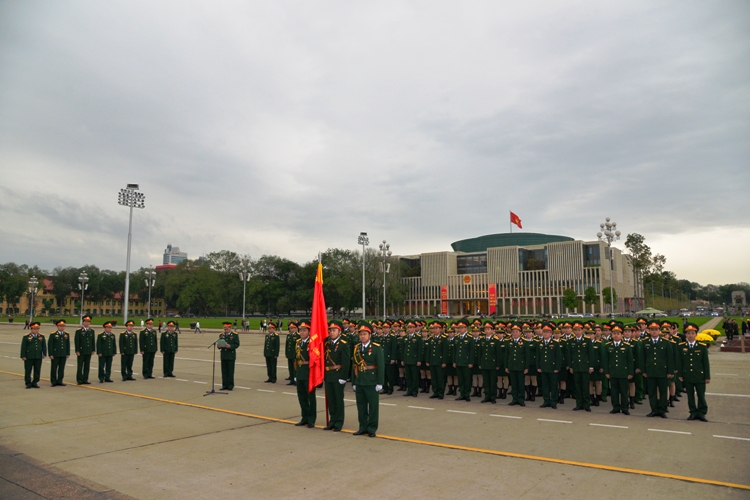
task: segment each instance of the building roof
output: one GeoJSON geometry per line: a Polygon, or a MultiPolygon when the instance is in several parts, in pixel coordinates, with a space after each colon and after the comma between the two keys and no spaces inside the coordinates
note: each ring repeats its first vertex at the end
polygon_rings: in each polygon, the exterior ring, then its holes
{"type": "Polygon", "coordinates": [[[575,241],[574,239],[566,236],[541,234],[542,233],[519,232],[521,233],[501,233],[488,235],[456,241],[451,244],[454,251],[461,252],[480,252],[485,251],[489,248],[511,246],[525,246],[542,245],[555,242],[575,241]]]}

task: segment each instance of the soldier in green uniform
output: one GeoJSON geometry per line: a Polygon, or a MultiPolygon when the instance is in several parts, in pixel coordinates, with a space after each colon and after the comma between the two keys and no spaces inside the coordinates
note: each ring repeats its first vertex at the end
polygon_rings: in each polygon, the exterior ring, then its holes
{"type": "Polygon", "coordinates": [[[490,321],[483,322],[484,332],[484,337],[482,340],[480,351],[477,362],[482,374],[484,397],[481,402],[484,403],[489,402],[496,405],[498,372],[499,366],[498,359],[500,352],[500,341],[494,336],[494,324],[490,321]]]}
{"type": "Polygon", "coordinates": [[[558,374],[558,385],[559,389],[558,404],[565,404],[565,395],[567,388],[568,372],[567,368],[568,363],[567,342],[562,335],[562,329],[552,321],[550,323],[553,329],[553,340],[560,342],[561,352],[561,368],[558,374]]]}
{"type": "Polygon", "coordinates": [[[82,318],[82,328],[76,330],[74,337],[74,348],[77,358],[77,364],[76,381],[78,385],[86,384],[90,384],[89,379],[91,355],[96,352],[96,338],[94,330],[90,328],[91,320],[91,315],[84,315],[82,318]]]}
{"type": "Polygon", "coordinates": [[[223,324],[223,333],[220,334],[219,339],[225,340],[225,345],[220,348],[221,352],[220,357],[221,362],[222,382],[221,390],[233,390],[234,384],[234,377],[236,357],[236,350],[240,345],[239,335],[234,331],[232,331],[232,322],[225,321],[223,324]]]}
{"type": "Polygon", "coordinates": [[[447,395],[455,395],[457,394],[456,390],[458,386],[457,373],[455,366],[453,365],[453,361],[456,343],[455,330],[452,324],[447,323],[446,326],[446,338],[444,339],[444,343],[446,350],[444,359],[446,364],[445,371],[446,384],[448,388],[447,395]]]}
{"type": "Polygon", "coordinates": [[[593,353],[594,353],[592,362],[594,370],[591,374],[589,384],[589,397],[593,406],[599,406],[599,402],[602,394],[602,379],[604,370],[602,364],[602,353],[603,349],[601,339],[601,328],[596,329],[591,329],[587,331],[589,337],[592,343],[593,353]],[[597,331],[599,332],[597,337],[597,331]]]}
{"type": "Polygon", "coordinates": [[[317,415],[316,392],[316,387],[310,391],[308,390],[309,370],[309,355],[308,351],[309,343],[309,336],[311,325],[309,320],[301,320],[298,324],[300,338],[297,342],[295,364],[297,393],[301,411],[301,420],[295,426],[306,426],[309,428],[314,428],[317,415]]]}
{"type": "Polygon", "coordinates": [[[295,364],[297,339],[299,339],[298,328],[297,322],[291,319],[288,326],[288,333],[285,340],[285,356],[287,360],[289,377],[285,379],[289,381],[286,385],[295,385],[294,378],[295,380],[295,364]]]}
{"type": "Polygon", "coordinates": [[[610,383],[612,403],[611,414],[622,413],[629,416],[629,382],[633,377],[635,368],[632,347],[627,343],[623,342],[623,328],[619,325],[614,325],[611,330],[611,341],[607,342],[601,347],[602,355],[602,363],[605,377],[610,383]]]}
{"type": "Polygon", "coordinates": [[[667,410],[668,384],[674,373],[674,359],[671,342],[660,338],[660,325],[658,321],[650,321],[647,326],[650,337],[643,341],[639,364],[642,369],[643,376],[646,381],[651,411],[647,416],[667,418],[667,410]]]}
{"type": "Polygon", "coordinates": [[[340,337],[343,330],[343,324],[337,320],[330,320],[329,325],[329,335],[325,343],[325,374],[324,378],[325,388],[329,410],[329,421],[324,430],[340,431],[343,426],[345,417],[344,388],[351,358],[351,354],[348,342],[340,337]]]}
{"type": "Polygon", "coordinates": [[[112,331],[112,322],[106,321],[103,326],[105,330],[97,336],[96,350],[98,355],[98,376],[100,383],[107,382],[112,382],[111,377],[112,358],[117,352],[117,341],[112,331]]]}
{"type": "Polygon", "coordinates": [[[583,337],[583,324],[579,321],[574,321],[572,326],[574,335],[568,342],[568,355],[569,371],[573,376],[575,388],[576,404],[574,411],[584,410],[590,412],[590,403],[589,388],[590,376],[593,371],[594,353],[592,340],[583,337]]]}
{"type": "Polygon", "coordinates": [[[381,394],[392,394],[398,378],[397,371],[396,346],[396,335],[394,330],[392,330],[392,323],[389,321],[383,321],[383,332],[381,346],[383,348],[385,360],[385,373],[384,386],[381,394]]]}
{"type": "Polygon", "coordinates": [[[528,372],[529,358],[529,351],[526,343],[521,337],[521,326],[515,322],[511,327],[511,338],[506,345],[506,371],[509,375],[512,401],[508,404],[511,406],[518,405],[525,406],[524,397],[524,388],[525,376],[528,372]]]}
{"type": "Polygon", "coordinates": [[[497,382],[498,387],[497,396],[501,399],[506,399],[509,386],[509,381],[508,374],[505,369],[505,365],[507,357],[507,350],[506,327],[505,323],[498,322],[495,327],[495,333],[498,343],[497,365],[498,363],[497,382]]]}
{"type": "Polygon", "coordinates": [[[40,323],[37,321],[32,321],[29,326],[32,332],[22,338],[20,356],[24,363],[24,380],[27,389],[32,388],[39,388],[38,381],[39,383],[42,360],[47,356],[47,347],[44,335],[40,333],[40,323]],[[33,371],[33,379],[32,376],[32,369],[33,371]]]}
{"type": "MultiPolygon", "coordinates": [[[[603,349],[611,340],[611,334],[612,328],[616,325],[602,324],[594,323],[595,338],[601,341],[602,351],[601,353],[602,365],[603,370],[603,355],[604,357],[603,349]],[[596,331],[600,328],[601,334],[596,331]]],[[[609,380],[603,375],[601,382],[601,389],[599,401],[607,403],[607,399],[610,393],[609,380]]],[[[622,330],[623,323],[615,322],[622,330]]]]}
{"type": "Polygon", "coordinates": [[[131,319],[126,322],[126,330],[119,335],[119,349],[121,357],[121,373],[123,381],[134,380],[132,367],[135,355],[138,353],[138,337],[134,331],[134,323],[131,319]]]}
{"type": "Polygon", "coordinates": [[[419,335],[415,334],[416,328],[416,322],[409,320],[406,325],[407,327],[407,335],[402,344],[402,359],[401,363],[405,370],[405,375],[407,391],[403,396],[408,396],[417,397],[419,389],[419,368],[421,365],[422,351],[421,353],[422,342],[419,335]]]}
{"type": "Polygon", "coordinates": [[[277,362],[280,349],[280,338],[276,331],[277,327],[276,322],[268,322],[268,332],[265,336],[263,354],[265,358],[268,378],[263,382],[267,383],[276,383],[277,379],[277,362]]]}
{"type": "Polygon", "coordinates": [[[467,333],[469,323],[466,318],[462,318],[454,323],[457,335],[454,341],[453,363],[458,379],[458,387],[460,395],[456,400],[470,401],[471,378],[471,370],[474,364],[473,349],[473,342],[471,338],[467,333]]]}
{"type": "Polygon", "coordinates": [[[688,405],[690,413],[688,420],[699,420],[705,422],[708,409],[705,397],[706,385],[710,383],[710,368],[708,352],[708,348],[705,344],[696,341],[698,327],[693,323],[688,323],[684,330],[686,341],[678,344],[678,375],[683,383],[687,393],[688,405]],[[697,393],[697,406],[695,399],[697,393]]]}
{"type": "Polygon", "coordinates": [[[635,392],[634,397],[635,404],[642,404],[646,392],[644,378],[642,374],[642,369],[639,365],[641,356],[641,351],[643,347],[644,343],[648,336],[647,327],[647,319],[640,317],[636,321],[636,327],[632,332],[631,345],[635,348],[634,357],[635,355],[636,372],[634,379],[635,392]]]}
{"type": "MultiPolygon", "coordinates": [[[[537,373],[537,352],[538,344],[530,325],[523,323],[522,328],[523,339],[527,346],[529,352],[528,371],[524,378],[525,392],[525,401],[535,401],[535,398],[538,386],[537,373]]],[[[540,324],[538,330],[542,330],[540,324]]]]}
{"type": "Polygon", "coordinates": [[[542,338],[537,347],[537,368],[538,376],[541,380],[541,384],[543,403],[540,408],[550,407],[556,410],[558,402],[558,382],[557,378],[562,366],[562,347],[560,341],[552,339],[552,333],[553,327],[548,323],[544,323],[541,328],[542,338]]]}
{"type": "MultiPolygon", "coordinates": [[[[425,323],[419,322],[418,328],[420,328],[419,348],[420,356],[419,372],[420,378],[420,393],[429,393],[431,382],[431,374],[427,359],[429,355],[429,350],[432,339],[430,335],[430,332],[425,323]]],[[[382,346],[378,339],[372,340],[382,346]]]]}
{"type": "Polygon", "coordinates": [[[443,323],[439,321],[432,321],[430,324],[430,331],[432,336],[428,345],[426,355],[426,364],[429,369],[431,377],[433,393],[430,397],[432,399],[443,399],[445,394],[445,369],[447,365],[447,356],[446,337],[443,332],[443,323]]]}
{"type": "MultiPolygon", "coordinates": [[[[405,368],[403,364],[404,344],[406,337],[406,332],[401,321],[397,321],[394,325],[397,331],[396,346],[396,358],[398,370],[399,384],[398,392],[402,392],[407,390],[406,383],[405,368]]],[[[353,345],[359,343],[358,339],[353,345]]],[[[352,362],[352,370],[354,365],[352,362]]]]}
{"type": "Polygon", "coordinates": [[[66,386],[63,381],[66,362],[70,355],[70,343],[69,334],[65,332],[66,323],[64,319],[56,321],[57,331],[51,334],[48,341],[48,351],[51,362],[51,374],[50,376],[51,386],[66,386]]]}
{"type": "Polygon", "coordinates": [[[176,377],[173,373],[175,356],[178,351],[178,335],[175,330],[176,323],[171,320],[167,322],[167,330],[161,333],[159,350],[163,356],[163,378],[176,377]]]}
{"type": "Polygon", "coordinates": [[[153,328],[154,322],[153,318],[148,318],[145,325],[147,327],[139,333],[139,344],[142,357],[142,369],[141,374],[144,379],[153,379],[153,369],[155,357],[158,347],[158,341],[156,332],[153,328]]]}
{"type": "Polygon", "coordinates": [[[479,365],[479,358],[481,353],[482,345],[484,341],[484,336],[481,335],[481,321],[475,320],[471,329],[472,355],[473,360],[475,361],[471,369],[471,375],[472,397],[480,397],[482,394],[482,374],[479,365]]]}
{"type": "Polygon", "coordinates": [[[359,342],[354,348],[354,383],[358,413],[359,428],[353,435],[367,435],[375,438],[379,423],[379,395],[384,379],[384,355],[381,346],[371,341],[372,328],[366,321],[362,321],[359,326],[359,342]]]}

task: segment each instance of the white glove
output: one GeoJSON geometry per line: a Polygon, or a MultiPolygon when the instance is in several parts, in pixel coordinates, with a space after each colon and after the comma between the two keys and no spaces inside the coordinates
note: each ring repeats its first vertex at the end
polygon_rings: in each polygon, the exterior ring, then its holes
{"type": "Polygon", "coordinates": [[[345,385],[346,384],[346,380],[342,379],[339,379],[338,381],[341,385],[345,385]]]}
{"type": "Polygon", "coordinates": [[[297,380],[295,376],[294,381],[296,384],[297,382],[297,380]]]}
{"type": "Polygon", "coordinates": [[[380,392],[383,388],[383,386],[381,385],[377,385],[375,386],[376,392],[380,392]]]}
{"type": "Polygon", "coordinates": [[[352,385],[353,390],[356,391],[356,385],[352,385]]]}

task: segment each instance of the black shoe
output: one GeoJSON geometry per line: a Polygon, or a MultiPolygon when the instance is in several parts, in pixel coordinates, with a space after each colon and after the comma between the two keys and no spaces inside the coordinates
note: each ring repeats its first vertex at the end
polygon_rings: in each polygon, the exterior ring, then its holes
{"type": "Polygon", "coordinates": [[[470,402],[470,398],[468,395],[466,398],[465,396],[465,400],[466,402],[470,402]]]}
{"type": "Polygon", "coordinates": [[[297,426],[303,426],[308,424],[304,421],[301,421],[294,425],[297,426]]]}
{"type": "Polygon", "coordinates": [[[667,413],[661,413],[659,416],[662,418],[666,419],[667,418],[668,418],[666,414],[667,413]]]}
{"type": "Polygon", "coordinates": [[[101,383],[104,383],[104,380],[103,379],[99,379],[100,384],[101,383]]]}
{"type": "Polygon", "coordinates": [[[231,391],[233,390],[233,388],[227,387],[226,390],[231,391]]]}
{"type": "Polygon", "coordinates": [[[29,384],[25,386],[27,390],[28,389],[32,388],[33,387],[29,384]]]}
{"type": "Polygon", "coordinates": [[[697,417],[695,417],[699,420],[703,422],[707,422],[707,418],[706,420],[705,416],[701,415],[697,417]]]}
{"type": "Polygon", "coordinates": [[[627,409],[623,409],[625,410],[622,410],[622,414],[626,415],[630,415],[630,413],[627,409]]]}
{"type": "Polygon", "coordinates": [[[288,377],[284,379],[284,380],[288,381],[292,379],[290,377],[288,377]]]}
{"type": "Polygon", "coordinates": [[[696,420],[696,417],[694,415],[691,415],[686,419],[690,421],[696,420]]]}
{"type": "Polygon", "coordinates": [[[484,399],[479,402],[483,403],[486,403],[490,401],[491,400],[489,400],[485,398],[486,399],[484,399]]]}
{"type": "Polygon", "coordinates": [[[221,388],[220,386],[220,391],[222,391],[227,389],[226,387],[222,386],[221,388]]]}
{"type": "Polygon", "coordinates": [[[90,385],[91,383],[92,382],[86,381],[82,383],[85,385],[90,385]]]}
{"type": "Polygon", "coordinates": [[[109,379],[105,379],[105,382],[112,383],[113,383],[113,380],[109,379]]]}
{"type": "Polygon", "coordinates": [[[524,407],[526,406],[524,401],[522,401],[518,403],[519,405],[524,407]]]}
{"type": "Polygon", "coordinates": [[[406,397],[410,397],[411,395],[411,394],[407,392],[408,393],[406,393],[403,395],[401,396],[406,397]]]}
{"type": "Polygon", "coordinates": [[[271,379],[268,379],[263,382],[265,383],[271,383],[271,379]]]}
{"type": "Polygon", "coordinates": [[[572,410],[574,411],[578,411],[583,410],[583,408],[579,406],[577,406],[572,410]]]}
{"type": "Polygon", "coordinates": [[[509,406],[514,406],[519,404],[515,401],[511,401],[508,405],[509,406]]]}
{"type": "Polygon", "coordinates": [[[434,399],[440,397],[436,394],[432,394],[429,398],[430,399],[434,399]]]}
{"type": "Polygon", "coordinates": [[[122,381],[127,381],[128,379],[127,378],[123,378],[122,381]]]}
{"type": "Polygon", "coordinates": [[[325,430],[332,430],[334,427],[330,424],[326,426],[322,429],[325,430]]]}
{"type": "Polygon", "coordinates": [[[373,438],[377,437],[375,432],[370,432],[372,433],[368,433],[368,437],[373,438]]]}
{"type": "Polygon", "coordinates": [[[313,428],[316,426],[313,424],[307,424],[307,427],[309,428],[313,428]]]}
{"type": "Polygon", "coordinates": [[[496,404],[496,400],[494,399],[493,399],[489,401],[493,404],[496,404]]]}
{"type": "Polygon", "coordinates": [[[591,412],[591,411],[590,407],[586,407],[585,410],[587,412],[591,412]]]}
{"type": "Polygon", "coordinates": [[[630,409],[635,409],[635,404],[633,399],[631,399],[629,405],[630,409]]]}
{"type": "Polygon", "coordinates": [[[598,407],[599,405],[599,397],[595,395],[594,394],[593,398],[592,405],[598,407]]]}
{"type": "Polygon", "coordinates": [[[40,386],[36,383],[32,383],[31,387],[34,388],[40,388],[40,386]]]}
{"type": "Polygon", "coordinates": [[[658,413],[651,411],[653,412],[651,412],[645,416],[649,417],[654,417],[658,416],[658,413]]]}
{"type": "Polygon", "coordinates": [[[285,385],[293,385],[291,386],[295,385],[295,382],[294,381],[291,381],[285,385]]]}
{"type": "Polygon", "coordinates": [[[620,412],[620,410],[616,410],[614,409],[609,412],[611,414],[616,414],[620,412]]]}
{"type": "Polygon", "coordinates": [[[557,409],[557,406],[555,405],[551,405],[550,408],[555,409],[557,409]]]}
{"type": "Polygon", "coordinates": [[[438,396],[439,401],[440,400],[443,400],[444,398],[444,396],[440,395],[442,396],[438,396]]]}
{"type": "Polygon", "coordinates": [[[364,435],[366,431],[360,430],[357,431],[352,434],[356,436],[364,435]]]}
{"type": "Polygon", "coordinates": [[[64,383],[59,383],[56,385],[61,386],[66,386],[66,384],[64,383]]]}
{"type": "Polygon", "coordinates": [[[341,428],[334,427],[332,430],[335,432],[340,432],[341,430],[341,428]]]}

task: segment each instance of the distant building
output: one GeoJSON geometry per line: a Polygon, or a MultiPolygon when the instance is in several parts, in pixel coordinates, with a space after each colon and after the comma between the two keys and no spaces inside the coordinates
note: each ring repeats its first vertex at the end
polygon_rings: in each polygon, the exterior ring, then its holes
{"type": "Polygon", "coordinates": [[[188,256],[187,253],[181,252],[179,251],[179,247],[174,247],[170,244],[168,244],[163,256],[163,264],[178,264],[183,261],[187,260],[188,256]]]}

